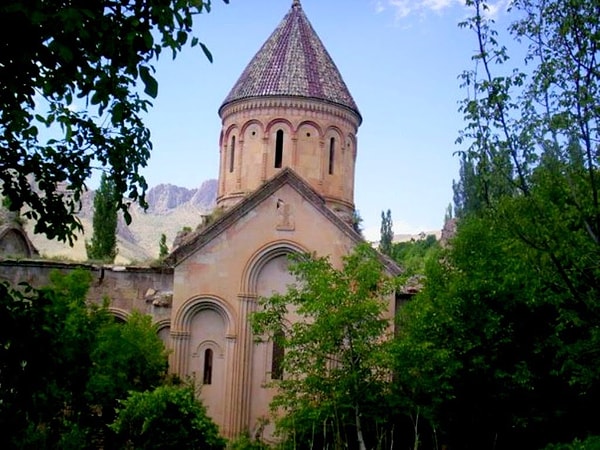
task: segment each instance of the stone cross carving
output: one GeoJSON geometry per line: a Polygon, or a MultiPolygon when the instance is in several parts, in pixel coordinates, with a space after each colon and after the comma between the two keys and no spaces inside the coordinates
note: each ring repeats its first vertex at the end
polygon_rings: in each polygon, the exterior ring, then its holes
{"type": "Polygon", "coordinates": [[[279,231],[294,231],[295,227],[293,212],[291,205],[287,204],[282,200],[278,198],[277,203],[277,211],[278,219],[276,229],[279,231]]]}

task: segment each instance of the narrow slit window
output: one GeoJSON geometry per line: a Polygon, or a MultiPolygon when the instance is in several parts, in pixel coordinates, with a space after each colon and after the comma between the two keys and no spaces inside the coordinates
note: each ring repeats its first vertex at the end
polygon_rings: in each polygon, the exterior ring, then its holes
{"type": "Polygon", "coordinates": [[[206,349],[204,353],[204,361],[203,380],[203,384],[208,385],[212,384],[212,380],[213,358],[213,353],[212,349],[206,349]]]}
{"type": "Polygon", "coordinates": [[[230,156],[230,160],[229,171],[230,173],[234,171],[235,155],[235,136],[233,136],[231,141],[230,156]]]}
{"type": "Polygon", "coordinates": [[[334,172],[334,168],[335,150],[335,139],[333,136],[330,140],[329,153],[329,157],[328,172],[331,176],[334,172]]]}
{"type": "Polygon", "coordinates": [[[283,336],[283,331],[279,330],[276,333],[273,339],[272,351],[271,372],[271,379],[278,380],[283,379],[283,367],[284,349],[281,343],[283,336]]]}
{"type": "Polygon", "coordinates": [[[283,154],[283,139],[284,135],[283,130],[278,130],[276,134],[275,158],[274,165],[275,168],[281,168],[282,166],[283,154]]]}

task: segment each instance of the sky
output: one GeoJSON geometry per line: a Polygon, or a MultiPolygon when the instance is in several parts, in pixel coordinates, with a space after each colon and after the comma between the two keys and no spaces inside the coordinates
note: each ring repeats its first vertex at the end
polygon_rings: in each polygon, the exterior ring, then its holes
{"type": "MultiPolygon", "coordinates": [[[[470,13],[459,0],[301,0],[303,9],[337,66],[360,110],[364,122],[358,130],[358,152],[355,183],[355,205],[362,218],[365,235],[370,239],[378,238],[382,211],[391,209],[395,233],[416,233],[441,229],[446,209],[452,199],[452,180],[458,178],[459,160],[453,153],[463,148],[454,143],[463,124],[458,102],[467,95],[460,86],[459,73],[472,67],[471,57],[476,47],[475,34],[456,25],[470,13]]],[[[211,51],[214,61],[210,63],[199,48],[187,48],[174,60],[165,52],[155,66],[159,91],[145,122],[151,131],[154,148],[148,166],[143,172],[150,187],[166,182],[189,188],[199,187],[204,180],[218,177],[220,120],[217,111],[245,67],[291,7],[292,0],[231,0],[228,5],[219,0],[212,0],[211,13],[197,16],[194,33],[211,51]]]]}

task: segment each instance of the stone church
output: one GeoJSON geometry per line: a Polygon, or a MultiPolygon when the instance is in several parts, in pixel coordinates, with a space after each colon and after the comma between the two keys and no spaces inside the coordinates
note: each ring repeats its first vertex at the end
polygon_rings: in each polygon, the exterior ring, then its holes
{"type": "MultiPolygon", "coordinates": [[[[223,125],[219,140],[220,156],[217,207],[222,213],[214,222],[188,236],[167,258],[167,268],[102,268],[87,266],[97,276],[90,296],[100,299],[106,293],[113,299],[111,310],[125,321],[133,307],[152,314],[160,329],[159,333],[171,349],[170,366],[172,372],[191,378],[201,387],[201,396],[210,414],[228,438],[249,430],[253,435],[260,429],[266,438],[273,432],[269,420],[269,404],[274,392],[269,382],[282,376],[273,355],[278,351],[271,342],[256,343],[250,328],[249,316],[255,309],[259,297],[285,291],[287,285],[294,281],[287,269],[288,255],[295,252],[328,255],[334,264],[341,265],[342,259],[362,238],[353,227],[354,209],[354,179],[357,150],[357,130],[363,119],[335,64],[307,18],[299,0],[293,0],[291,8],[245,69],[218,110],[223,125]]],[[[70,270],[74,264],[23,262],[12,265],[0,262],[1,269],[6,279],[33,279],[50,268],[70,270]]],[[[387,261],[389,272],[397,274],[398,268],[387,261]]],[[[394,308],[394,300],[390,298],[390,313],[394,308]]]]}

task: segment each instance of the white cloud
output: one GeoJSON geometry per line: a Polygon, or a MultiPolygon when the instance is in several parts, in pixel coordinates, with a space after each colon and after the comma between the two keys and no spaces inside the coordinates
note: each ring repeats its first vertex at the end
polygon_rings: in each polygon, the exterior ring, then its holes
{"type": "MultiPolygon", "coordinates": [[[[396,20],[402,19],[414,14],[422,14],[428,12],[440,13],[452,7],[464,7],[464,0],[376,0],[374,3],[376,13],[380,13],[384,11],[389,10],[393,12],[396,20]]],[[[512,0],[490,0],[488,3],[488,10],[486,15],[490,17],[495,17],[501,12],[506,10],[512,0]]]]}
{"type": "Polygon", "coordinates": [[[450,7],[455,4],[463,3],[458,0],[423,0],[421,1],[423,8],[430,9],[434,11],[439,11],[446,8],[450,7]]]}
{"type": "Polygon", "coordinates": [[[484,15],[490,18],[495,18],[501,13],[507,11],[509,7],[513,0],[499,0],[495,2],[489,2],[488,6],[488,10],[486,11],[484,15]]]}

